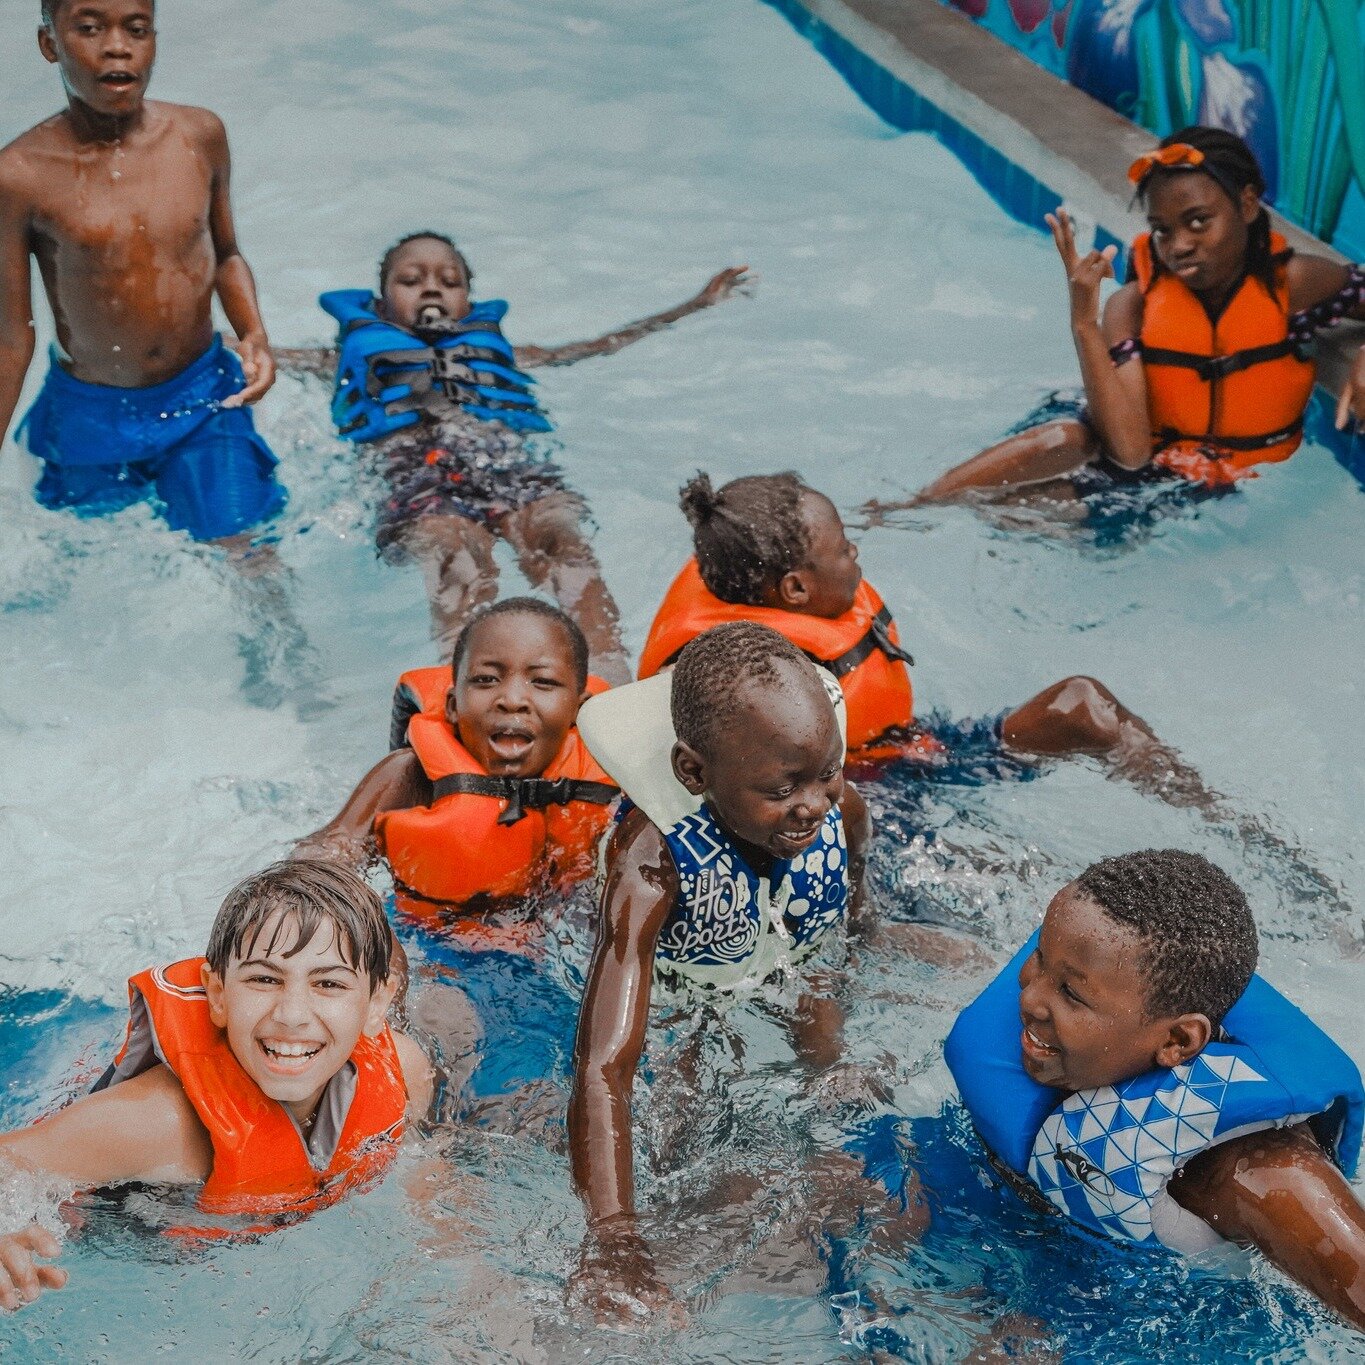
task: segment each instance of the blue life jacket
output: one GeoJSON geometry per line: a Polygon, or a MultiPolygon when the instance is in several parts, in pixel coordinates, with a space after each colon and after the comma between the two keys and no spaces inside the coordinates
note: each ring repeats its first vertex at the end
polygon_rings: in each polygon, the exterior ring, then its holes
{"type": "Polygon", "coordinates": [[[767,878],[754,872],[705,804],[662,831],[679,877],[680,896],[657,939],[656,958],[661,967],[695,982],[732,989],[741,984],[754,984],[811,952],[826,932],[843,921],[848,904],[848,861],[842,816],[837,805],[827,815],[816,840],[806,852],[793,859],[775,861],[767,878]]]}
{"type": "Polygon", "coordinates": [[[1125,1240],[1194,1252],[1222,1241],[1207,1223],[1175,1203],[1166,1189],[1171,1178],[1189,1159],[1215,1145],[1257,1130],[1310,1121],[1317,1137],[1349,1178],[1354,1173],[1361,1145],[1365,1099],[1358,1067],[1321,1029],[1257,974],[1224,1019],[1221,1036],[1190,1061],[1174,1068],[1158,1068],[1116,1085],[1069,1094],[1037,1083],[1027,1073],[1022,1060],[1019,971],[1038,943],[1037,932],[983,993],[958,1017],[945,1045],[945,1058],[979,1134],[996,1161],[1034,1185],[1057,1209],[1094,1231],[1125,1240]]]}
{"type": "Polygon", "coordinates": [[[339,324],[339,361],[331,415],[340,433],[356,441],[373,441],[416,423],[424,416],[436,419],[457,410],[522,431],[544,432],[553,429],[531,391],[534,379],[516,368],[514,351],[498,325],[508,309],[504,300],[491,300],[472,304],[467,315],[444,329],[419,335],[377,316],[374,297],[366,290],[340,290],[323,294],[318,302],[339,324]]]}

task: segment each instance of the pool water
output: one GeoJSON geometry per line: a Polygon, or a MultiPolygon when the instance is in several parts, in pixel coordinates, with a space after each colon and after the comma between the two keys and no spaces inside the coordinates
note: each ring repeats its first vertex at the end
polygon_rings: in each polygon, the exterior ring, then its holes
{"type": "MultiPolygon", "coordinates": [[[[594,508],[598,549],[634,652],[689,543],[675,490],[698,467],[720,478],[794,468],[845,507],[912,488],[997,436],[1075,372],[1059,266],[1047,237],[1007,219],[943,147],[881,124],[775,11],[753,0],[463,0],[183,0],[162,7],[157,96],[212,106],[232,133],[236,217],[278,345],[329,341],[319,291],[371,284],[381,249],[415,227],[453,231],[473,263],[478,297],[509,297],[511,338],[546,343],[587,337],[688,296],[722,265],[749,264],[757,290],[612,357],[541,373],[558,458],[594,508]]],[[[195,1353],[251,1360],[469,1359],[846,1360],[878,1348],[917,1359],[955,1358],[1002,1313],[1025,1314],[1067,1360],[1351,1359],[1360,1342],[1265,1267],[1236,1252],[1194,1263],[1101,1248],[980,1189],[940,1055],[942,1036],[985,975],[861,953],[848,970],[850,1056],[885,1073],[916,1145],[935,1218],[921,1242],[888,1253],[803,1234],[801,1166],[844,1140],[844,1128],[808,1095],[782,1028],[752,1007],[693,1023],[665,1011],[651,1037],[637,1157],[644,1222],[692,1316],[684,1331],[623,1338],[574,1321],[561,1304],[583,1225],[551,1121],[523,1140],[492,1124],[452,1129],[412,1152],[381,1188],[265,1241],[175,1256],[137,1226],[150,1194],[91,1210],[66,1255],[70,1287],[0,1325],[7,1360],[126,1360],[195,1353]],[[696,1080],[683,1084],[672,1062],[690,1044],[702,1054],[696,1080]],[[727,1208],[727,1188],[758,1191],[727,1208]]],[[[1264,972],[1365,1063],[1357,1002],[1365,867],[1356,834],[1365,797],[1360,486],[1327,451],[1308,446],[1288,464],[1129,543],[1101,548],[1036,527],[1007,531],[963,509],[918,514],[860,535],[861,558],[916,657],[917,705],[963,718],[995,713],[1071,672],[1100,676],[1258,827],[1250,835],[1144,798],[1086,762],[1055,766],[1033,781],[925,789],[892,775],[870,785],[886,914],[953,924],[1002,961],[1061,883],[1097,856],[1172,844],[1208,853],[1247,888],[1262,923],[1264,972]]],[[[268,604],[245,602],[228,570],[138,509],[89,523],[40,511],[28,496],[32,466],[10,443],[0,470],[0,685],[4,1123],[30,1118],[98,1061],[135,969],[198,951],[224,890],[327,818],[386,745],[389,693],[400,670],[433,661],[420,575],[378,562],[369,533],[374,493],[328,425],[325,386],[284,377],[257,411],[291,489],[278,538],[292,614],[309,643],[317,695],[266,710],[243,696],[244,659],[282,647],[268,604]]],[[[581,906],[558,922],[541,954],[549,1032],[517,1037],[514,1010],[492,1011],[474,1089],[564,1077],[571,1011],[591,945],[591,915],[581,906]]],[[[0,106],[5,140],[60,105],[54,72],[21,42],[0,106]]],[[[33,28],[30,0],[0,0],[11,32],[33,28]]],[[[508,590],[522,584],[500,551],[508,590]]]]}

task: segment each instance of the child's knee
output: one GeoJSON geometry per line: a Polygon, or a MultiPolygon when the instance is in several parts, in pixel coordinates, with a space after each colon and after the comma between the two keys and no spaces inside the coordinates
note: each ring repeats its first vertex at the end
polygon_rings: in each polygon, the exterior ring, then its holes
{"type": "Polygon", "coordinates": [[[1069,752],[1106,753],[1120,742],[1123,708],[1109,688],[1093,677],[1074,675],[1054,683],[1006,717],[1002,729],[1003,739],[1012,747],[1031,752],[1059,754],[1069,752]]]}

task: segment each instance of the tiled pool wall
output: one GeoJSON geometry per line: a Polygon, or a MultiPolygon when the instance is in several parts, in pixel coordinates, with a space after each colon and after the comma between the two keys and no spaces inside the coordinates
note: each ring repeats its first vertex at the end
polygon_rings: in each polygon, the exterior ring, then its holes
{"type": "MultiPolygon", "coordinates": [[[[800,0],[763,0],[779,12],[821,53],[866,105],[893,128],[933,134],[958,157],[1002,210],[1015,220],[1040,231],[1044,230],[1044,216],[1066,197],[1009,159],[1005,154],[928,99],[806,8],[800,0]]],[[[1306,437],[1331,451],[1339,463],[1365,488],[1365,444],[1355,432],[1341,433],[1334,428],[1335,396],[1319,385],[1305,419],[1306,437]]],[[[1122,280],[1127,263],[1127,243],[1097,225],[1093,242],[1099,249],[1112,244],[1117,249],[1116,274],[1122,280]]]]}

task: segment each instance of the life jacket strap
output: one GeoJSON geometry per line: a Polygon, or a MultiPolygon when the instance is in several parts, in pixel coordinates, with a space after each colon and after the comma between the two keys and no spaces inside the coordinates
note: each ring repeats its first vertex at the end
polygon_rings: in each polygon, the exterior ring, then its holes
{"type": "Polygon", "coordinates": [[[1216,459],[1230,453],[1267,449],[1294,438],[1302,432],[1304,419],[1300,418],[1283,428],[1263,435],[1237,436],[1183,433],[1173,428],[1165,428],[1157,433],[1157,446],[1162,447],[1178,442],[1199,442],[1210,459],[1216,459]]]}
{"type": "Polygon", "coordinates": [[[889,609],[884,605],[872,619],[867,632],[856,644],[842,654],[832,659],[824,660],[808,655],[815,662],[840,679],[853,671],[876,651],[880,651],[891,660],[905,663],[908,667],[914,665],[914,658],[890,638],[889,629],[894,620],[889,609]]]}
{"type": "Polygon", "coordinates": [[[484,774],[456,773],[436,780],[433,785],[433,803],[450,795],[475,795],[504,799],[509,803],[496,822],[500,825],[510,825],[519,821],[528,810],[571,804],[575,801],[607,806],[619,794],[619,788],[612,784],[564,777],[555,779],[499,777],[484,774]]]}
{"type": "Polygon", "coordinates": [[[1145,364],[1169,366],[1192,369],[1205,383],[1219,380],[1257,365],[1293,355],[1301,359],[1300,348],[1292,339],[1286,338],[1280,341],[1216,356],[1203,355],[1156,347],[1142,346],[1141,357],[1145,364]]]}

